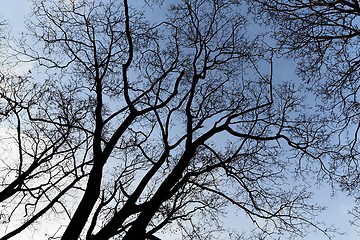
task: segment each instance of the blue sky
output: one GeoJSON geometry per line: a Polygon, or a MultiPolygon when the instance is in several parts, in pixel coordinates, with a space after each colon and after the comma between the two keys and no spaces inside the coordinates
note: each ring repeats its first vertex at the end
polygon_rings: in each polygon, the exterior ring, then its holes
{"type": "Polygon", "coordinates": [[[30,2],[26,0],[1,0],[0,3],[0,15],[9,20],[10,24],[14,31],[24,26],[23,21],[26,14],[28,13],[30,5],[30,2]]]}
{"type": "MultiPolygon", "coordinates": [[[[319,219],[323,219],[328,225],[333,225],[341,231],[345,233],[345,235],[334,238],[336,240],[352,240],[359,239],[359,237],[356,233],[356,228],[349,224],[350,217],[347,213],[353,207],[353,200],[347,197],[343,194],[339,192],[335,198],[331,198],[331,192],[329,187],[324,186],[320,189],[314,186],[315,193],[315,197],[314,201],[318,202],[319,204],[327,206],[327,210],[322,214],[319,219]]],[[[25,14],[28,14],[30,3],[26,0],[0,0],[0,15],[7,19],[11,27],[13,33],[19,32],[24,26],[23,22],[25,14]]],[[[294,64],[283,62],[283,59],[281,62],[275,63],[274,70],[278,78],[283,78],[280,80],[285,80],[291,78],[296,78],[293,73],[294,68],[288,67],[294,64]],[[286,69],[282,68],[286,65],[286,69]]],[[[321,240],[326,238],[318,234],[311,234],[304,240],[310,240],[314,239],[321,240]]],[[[24,236],[14,237],[13,239],[24,239],[24,236]]],[[[235,224],[238,221],[231,221],[234,219],[228,219],[235,224]]],[[[38,239],[41,240],[40,236],[38,239]]]]}

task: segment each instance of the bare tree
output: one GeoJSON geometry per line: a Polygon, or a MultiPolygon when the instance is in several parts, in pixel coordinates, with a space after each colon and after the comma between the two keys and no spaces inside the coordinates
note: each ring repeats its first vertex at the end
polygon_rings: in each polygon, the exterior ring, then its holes
{"type": "MultiPolygon", "coordinates": [[[[331,173],[330,178],[337,180],[342,189],[358,196],[360,179],[359,170],[359,139],[360,122],[359,93],[360,83],[358,78],[359,74],[359,51],[360,47],[358,42],[360,34],[358,21],[360,14],[359,2],[350,0],[340,1],[321,0],[277,1],[257,0],[252,2],[254,12],[261,15],[257,20],[271,24],[273,28],[273,35],[277,39],[281,53],[298,61],[298,74],[308,84],[310,90],[318,96],[319,104],[319,110],[323,112],[324,117],[329,119],[329,125],[335,135],[333,148],[322,150],[332,161],[327,166],[327,170],[331,173]]],[[[355,210],[356,219],[359,218],[358,206],[355,210]]]]}
{"type": "Polygon", "coordinates": [[[305,234],[311,228],[322,230],[313,217],[321,208],[308,201],[311,197],[305,185],[288,184],[298,164],[307,156],[316,156],[312,146],[326,145],[329,137],[323,130],[324,122],[302,111],[304,103],[295,84],[274,82],[272,72],[272,56],[246,28],[245,6],[236,1],[181,1],[171,4],[167,13],[164,5],[157,5],[163,12],[152,18],[150,12],[142,12],[126,1],[59,1],[35,0],[32,19],[29,23],[29,33],[15,50],[25,59],[36,63],[35,74],[26,77],[6,79],[2,88],[2,114],[16,130],[15,143],[18,149],[18,159],[13,166],[5,165],[7,173],[2,176],[4,189],[14,184],[6,177],[11,174],[17,183],[12,187],[13,205],[7,202],[10,225],[16,211],[24,211],[28,218],[0,239],[8,239],[49,215],[58,217],[66,215],[67,219],[53,237],[69,240],[74,239],[160,239],[162,232],[176,231],[187,239],[212,239],[225,228],[220,221],[227,206],[232,206],[244,212],[265,235],[289,234],[289,238],[305,234]],[[266,75],[263,71],[264,63],[269,67],[266,75]]]}
{"type": "MultiPolygon", "coordinates": [[[[2,122],[0,138],[1,146],[1,152],[0,169],[1,173],[0,196],[1,207],[0,212],[1,225],[11,230],[20,220],[23,224],[1,239],[6,239],[31,225],[45,212],[53,207],[57,200],[61,197],[82,178],[85,178],[84,174],[76,175],[80,165],[72,165],[73,155],[77,151],[76,147],[82,141],[87,141],[84,137],[74,145],[69,148],[69,140],[76,139],[69,127],[50,125],[44,122],[38,124],[32,120],[35,116],[30,114],[32,108],[45,96],[39,88],[31,83],[31,76],[27,74],[15,74],[2,68],[0,75],[0,96],[1,100],[0,107],[0,121],[2,122]],[[62,186],[66,180],[67,185],[64,189],[62,186]]],[[[7,54],[6,42],[8,37],[6,33],[8,26],[5,21],[0,21],[1,33],[0,39],[1,61],[5,61],[7,54]]],[[[36,108],[41,107],[37,104],[36,108]]]]}

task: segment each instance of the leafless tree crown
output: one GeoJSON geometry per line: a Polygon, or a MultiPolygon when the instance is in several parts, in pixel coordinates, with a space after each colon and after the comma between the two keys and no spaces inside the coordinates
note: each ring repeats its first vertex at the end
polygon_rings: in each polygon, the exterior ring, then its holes
{"type": "MultiPolygon", "coordinates": [[[[0,92],[0,112],[2,122],[8,131],[1,139],[2,144],[0,200],[2,204],[0,218],[8,228],[0,239],[9,239],[31,228],[39,234],[38,225],[55,218],[56,229],[48,234],[51,239],[75,240],[80,239],[96,240],[111,239],[160,239],[165,235],[182,236],[186,239],[214,239],[229,230],[220,222],[228,207],[237,209],[250,219],[262,235],[303,236],[311,227],[327,233],[312,217],[322,208],[310,202],[311,194],[304,183],[297,184],[293,173],[311,173],[309,157],[321,163],[322,147],[329,146],[328,122],[316,114],[308,114],[300,88],[295,83],[279,81],[273,77],[273,50],[264,45],[261,36],[255,36],[248,22],[247,4],[232,0],[210,1],[198,0],[168,1],[146,1],[136,4],[129,1],[34,0],[33,14],[28,23],[28,32],[12,50],[16,52],[15,57],[33,64],[33,70],[24,76],[2,76],[0,92]]],[[[328,41],[341,41],[339,37],[324,29],[313,44],[327,45],[328,41]]],[[[344,29],[341,40],[353,34],[352,30],[344,29]]]]}

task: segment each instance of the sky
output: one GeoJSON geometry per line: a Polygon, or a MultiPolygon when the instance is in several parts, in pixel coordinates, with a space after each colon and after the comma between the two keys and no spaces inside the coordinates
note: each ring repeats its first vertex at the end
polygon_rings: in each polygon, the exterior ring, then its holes
{"type": "MultiPolygon", "coordinates": [[[[345,233],[345,235],[334,238],[334,240],[351,240],[360,239],[356,232],[356,228],[349,224],[350,217],[347,212],[353,207],[353,199],[347,198],[344,194],[340,193],[335,197],[331,197],[331,192],[329,187],[324,186],[321,188],[314,187],[315,191],[315,201],[323,205],[327,206],[327,210],[320,215],[320,219],[324,220],[326,224],[333,225],[338,228],[340,231],[345,233]]],[[[14,34],[23,30],[24,24],[24,17],[29,13],[29,1],[25,0],[0,0],[0,13],[9,23],[14,34]]],[[[296,78],[293,73],[295,67],[290,63],[282,62],[286,60],[282,60],[274,64],[274,71],[278,78],[283,78],[283,80],[291,78],[296,78]],[[281,69],[281,66],[286,66],[286,69],[281,69]],[[288,66],[293,66],[292,68],[288,66]]],[[[318,234],[313,233],[304,239],[309,240],[315,239],[320,240],[325,240],[326,238],[318,234]]],[[[12,239],[19,240],[25,239],[20,236],[12,239]]],[[[229,218],[229,222],[236,223],[237,220],[233,221],[229,218]]]]}
{"type": "Polygon", "coordinates": [[[24,28],[24,20],[25,16],[29,13],[30,6],[30,2],[27,0],[0,0],[0,16],[3,16],[3,18],[8,20],[10,24],[13,31],[20,30],[23,26],[24,28]]]}

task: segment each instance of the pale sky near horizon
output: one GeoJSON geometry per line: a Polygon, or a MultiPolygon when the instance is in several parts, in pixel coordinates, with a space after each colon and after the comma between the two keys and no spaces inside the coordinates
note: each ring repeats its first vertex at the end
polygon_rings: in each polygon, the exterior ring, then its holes
{"type": "MultiPolygon", "coordinates": [[[[320,216],[322,217],[318,219],[323,219],[327,224],[332,225],[332,224],[346,234],[345,235],[334,238],[334,240],[355,240],[360,239],[360,237],[356,232],[356,228],[349,224],[350,216],[346,213],[353,207],[353,200],[349,198],[346,198],[344,194],[339,193],[337,198],[331,198],[331,193],[328,187],[324,187],[323,189],[316,190],[315,193],[316,201],[327,206],[329,208],[320,216]]],[[[13,32],[21,31],[21,29],[24,25],[23,23],[24,17],[27,13],[30,5],[28,0],[0,0],[0,15],[4,17],[5,20],[8,20],[13,32]]],[[[304,240],[325,240],[326,238],[318,234],[311,234],[304,240]]],[[[11,239],[19,240],[23,240],[25,237],[15,237],[11,239]]],[[[280,69],[275,64],[275,71],[280,69]]],[[[284,76],[284,71],[280,71],[282,72],[282,76],[287,77],[286,74],[284,76]]]]}

